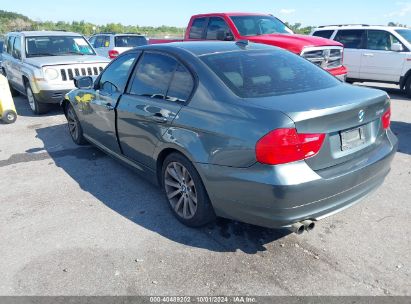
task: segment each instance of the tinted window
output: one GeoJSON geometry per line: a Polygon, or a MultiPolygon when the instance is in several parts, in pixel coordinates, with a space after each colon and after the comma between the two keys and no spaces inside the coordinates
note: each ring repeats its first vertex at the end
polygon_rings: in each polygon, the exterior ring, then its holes
{"type": "Polygon", "coordinates": [[[388,32],[384,31],[376,30],[370,30],[368,31],[367,40],[367,49],[374,50],[383,50],[390,51],[391,49],[391,45],[394,43],[400,43],[397,38],[396,38],[388,32]]]}
{"type": "Polygon", "coordinates": [[[184,102],[188,100],[193,90],[194,86],[194,82],[191,74],[185,67],[180,64],[178,64],[173,76],[170,86],[167,93],[167,100],[174,101],[179,101],[184,102]]]}
{"type": "Polygon", "coordinates": [[[94,36],[90,38],[89,41],[92,46],[95,47],[95,43],[96,37],[94,36]]]}
{"type": "Polygon", "coordinates": [[[21,59],[21,41],[20,37],[16,37],[16,38],[14,42],[13,57],[19,59],[21,59]]]}
{"type": "Polygon", "coordinates": [[[110,43],[110,36],[104,36],[100,35],[102,36],[96,36],[93,47],[94,46],[96,48],[109,47],[110,43]]]}
{"type": "Polygon", "coordinates": [[[339,30],[334,39],[335,40],[343,44],[345,48],[356,49],[360,49],[364,48],[365,36],[365,30],[339,30]]]}
{"type": "Polygon", "coordinates": [[[132,65],[137,55],[132,53],[128,54],[119,57],[112,62],[103,73],[100,79],[99,85],[100,89],[107,91],[110,93],[117,91],[122,92],[125,88],[128,77],[129,72],[132,65]]]}
{"type": "Polygon", "coordinates": [[[11,55],[12,55],[13,46],[15,37],[13,36],[9,36],[7,42],[7,53],[11,55]]]}
{"type": "Polygon", "coordinates": [[[192,25],[191,28],[189,36],[190,39],[202,39],[202,35],[204,26],[206,21],[206,18],[198,18],[194,20],[192,25]]]}
{"type": "Polygon", "coordinates": [[[145,53],[137,68],[130,92],[132,94],[154,98],[164,99],[174,72],[177,66],[177,61],[168,56],[152,53],[145,53]]]}
{"type": "Polygon", "coordinates": [[[329,39],[332,35],[334,31],[335,30],[320,30],[322,31],[317,31],[313,33],[313,36],[315,36],[329,39]]]}
{"type": "Polygon", "coordinates": [[[327,72],[296,55],[278,50],[280,51],[259,51],[235,52],[215,54],[202,57],[204,61],[222,80],[230,89],[239,96],[245,98],[282,95],[323,89],[342,84],[327,72]]]}
{"type": "Polygon", "coordinates": [[[225,21],[221,18],[210,18],[209,23],[207,28],[206,39],[211,40],[215,40],[219,39],[218,34],[218,32],[230,33],[230,30],[228,26],[225,21]]]}
{"type": "Polygon", "coordinates": [[[276,18],[271,16],[232,16],[231,18],[240,34],[243,36],[254,36],[258,35],[279,33],[282,34],[289,34],[293,32],[282,22],[276,18]]]}
{"type": "Polygon", "coordinates": [[[5,46],[4,41],[0,40],[0,50],[3,51],[3,47],[5,46]]]}
{"type": "Polygon", "coordinates": [[[136,47],[144,45],[148,45],[147,40],[144,36],[116,36],[114,39],[116,48],[117,47],[136,47]]]}

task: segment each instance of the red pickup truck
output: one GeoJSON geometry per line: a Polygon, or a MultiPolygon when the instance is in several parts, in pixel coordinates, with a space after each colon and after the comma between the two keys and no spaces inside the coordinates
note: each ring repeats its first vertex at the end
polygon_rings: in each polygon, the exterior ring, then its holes
{"type": "MultiPolygon", "coordinates": [[[[343,80],[346,78],[347,70],[343,65],[343,45],[333,40],[310,36],[294,34],[283,22],[271,15],[261,14],[239,13],[213,13],[211,14],[203,14],[192,16],[186,31],[184,41],[219,40],[231,41],[236,40],[247,40],[256,43],[268,44],[286,49],[305,58],[310,61],[320,66],[335,76],[343,80]]],[[[152,39],[148,42],[152,44],[179,41],[179,40],[152,39]]]]}

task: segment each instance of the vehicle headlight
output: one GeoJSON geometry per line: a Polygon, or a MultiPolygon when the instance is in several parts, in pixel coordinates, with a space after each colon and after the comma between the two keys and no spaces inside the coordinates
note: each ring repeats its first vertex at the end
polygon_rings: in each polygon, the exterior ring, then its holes
{"type": "Polygon", "coordinates": [[[46,68],[44,72],[45,76],[45,79],[48,80],[54,80],[58,78],[59,76],[59,74],[57,70],[52,68],[47,68],[47,70],[46,68]]]}

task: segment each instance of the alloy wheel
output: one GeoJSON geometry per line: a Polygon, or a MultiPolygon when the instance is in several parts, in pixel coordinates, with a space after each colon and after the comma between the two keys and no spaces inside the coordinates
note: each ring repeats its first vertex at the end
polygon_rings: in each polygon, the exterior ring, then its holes
{"type": "Polygon", "coordinates": [[[28,101],[31,109],[34,113],[36,110],[35,102],[33,94],[30,88],[29,87],[26,89],[27,97],[28,101]]]}
{"type": "Polygon", "coordinates": [[[197,209],[197,194],[195,184],[193,179],[188,170],[181,163],[177,162],[172,162],[167,165],[167,167],[165,171],[164,182],[165,189],[167,197],[172,207],[177,214],[181,217],[185,219],[190,219],[194,217],[196,213],[197,209]]]}
{"type": "Polygon", "coordinates": [[[77,140],[78,138],[78,123],[76,117],[72,108],[70,106],[67,112],[67,118],[69,130],[70,134],[74,140],[77,140]]]}

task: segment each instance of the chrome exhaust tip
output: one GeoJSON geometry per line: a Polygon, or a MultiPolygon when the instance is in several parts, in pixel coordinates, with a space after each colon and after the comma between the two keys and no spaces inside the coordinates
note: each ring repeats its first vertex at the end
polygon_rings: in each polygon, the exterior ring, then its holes
{"type": "Polygon", "coordinates": [[[296,235],[301,235],[304,231],[305,230],[305,226],[300,222],[298,222],[291,225],[292,226],[287,227],[287,229],[294,233],[298,234],[296,235]]]}
{"type": "Polygon", "coordinates": [[[304,227],[307,232],[313,230],[315,227],[315,222],[311,220],[306,220],[302,222],[302,225],[304,225],[304,227]]]}

